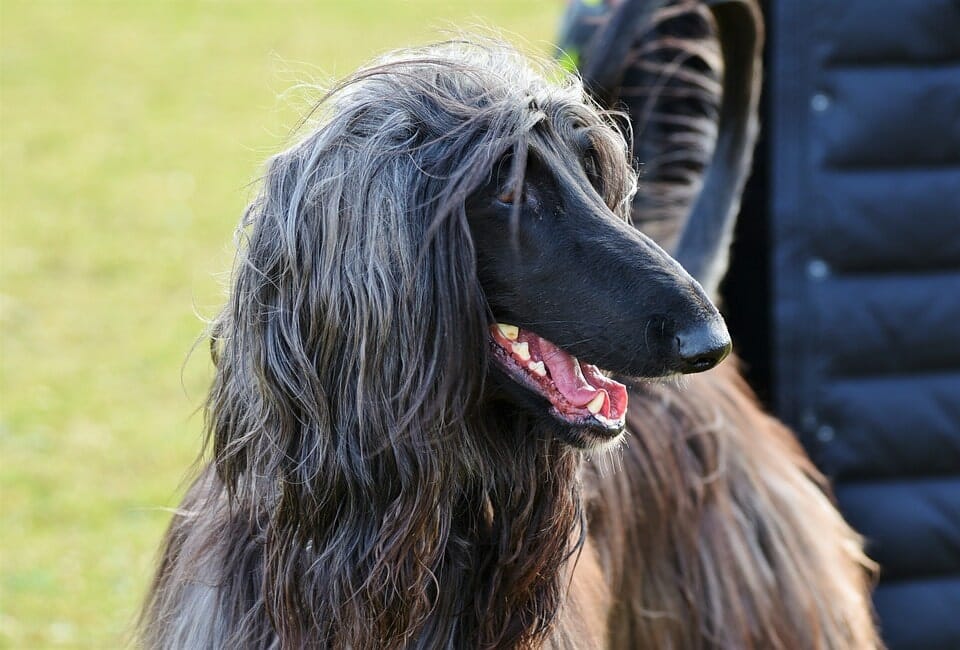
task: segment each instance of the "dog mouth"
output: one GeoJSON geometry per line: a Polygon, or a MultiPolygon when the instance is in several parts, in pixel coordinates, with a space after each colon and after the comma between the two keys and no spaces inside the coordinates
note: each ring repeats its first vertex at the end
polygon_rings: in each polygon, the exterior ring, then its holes
{"type": "Polygon", "coordinates": [[[545,399],[551,404],[550,413],[565,424],[589,428],[612,437],[619,434],[624,428],[628,397],[626,386],[608,377],[596,366],[579,360],[533,332],[510,324],[496,323],[489,327],[492,353],[501,367],[512,380],[545,399]]]}

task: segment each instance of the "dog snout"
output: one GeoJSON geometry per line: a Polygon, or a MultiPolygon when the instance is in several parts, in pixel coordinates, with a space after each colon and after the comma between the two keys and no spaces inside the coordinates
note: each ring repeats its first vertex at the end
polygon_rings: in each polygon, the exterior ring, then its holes
{"type": "Polygon", "coordinates": [[[679,370],[684,373],[696,373],[706,371],[720,363],[731,351],[732,343],[725,324],[722,318],[718,316],[695,323],[678,331],[675,339],[679,370]]]}

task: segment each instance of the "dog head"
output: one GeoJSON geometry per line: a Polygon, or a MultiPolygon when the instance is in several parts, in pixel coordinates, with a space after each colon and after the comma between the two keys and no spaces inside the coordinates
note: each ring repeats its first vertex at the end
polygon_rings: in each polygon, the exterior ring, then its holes
{"type": "Polygon", "coordinates": [[[300,142],[271,159],[261,192],[249,209],[229,303],[213,326],[217,372],[209,409],[216,454],[228,480],[267,462],[255,475],[282,475],[307,486],[329,462],[362,464],[386,449],[408,448],[410,457],[436,447],[443,431],[462,424],[484,399],[506,399],[553,426],[569,444],[585,447],[616,438],[623,427],[627,393],[608,373],[649,378],[708,369],[725,356],[730,344],[722,319],[698,285],[658,246],[627,224],[635,180],[624,141],[572,76],[546,81],[557,70],[537,67],[511,49],[497,44],[449,43],[388,58],[355,74],[329,94],[316,110],[320,125],[300,142]]]}
{"type": "Polygon", "coordinates": [[[608,117],[585,98],[577,82],[551,87],[540,80],[512,76],[509,81],[520,84],[520,93],[511,96],[523,127],[501,148],[483,183],[470,194],[465,210],[474,248],[478,278],[490,315],[488,347],[496,384],[511,399],[536,414],[546,415],[570,443],[583,447],[616,438],[623,429],[627,400],[626,387],[609,377],[610,372],[636,378],[652,378],[708,370],[725,357],[731,346],[723,320],[700,286],[652,240],[628,225],[629,208],[636,185],[625,140],[608,117]]]}
{"type": "Polygon", "coordinates": [[[537,121],[494,167],[487,182],[472,195],[466,209],[477,254],[478,277],[495,322],[490,328],[490,350],[502,387],[530,408],[550,415],[570,443],[586,447],[615,437],[623,430],[627,401],[627,389],[604,371],[641,379],[708,370],[725,357],[731,344],[721,317],[698,284],[654,242],[627,224],[624,215],[633,187],[624,141],[589,104],[578,103],[554,108],[536,106],[537,121]]]}

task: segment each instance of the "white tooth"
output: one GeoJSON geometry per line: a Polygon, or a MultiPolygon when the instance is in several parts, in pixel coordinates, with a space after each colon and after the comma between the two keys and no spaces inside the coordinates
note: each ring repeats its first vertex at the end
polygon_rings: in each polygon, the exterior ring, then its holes
{"type": "Polygon", "coordinates": [[[544,362],[542,361],[528,363],[528,368],[536,374],[541,377],[545,377],[547,373],[544,362]]]}
{"type": "Polygon", "coordinates": [[[501,335],[507,339],[513,341],[517,340],[519,333],[519,329],[517,326],[500,323],[497,323],[496,325],[501,335]]]}
{"type": "Polygon", "coordinates": [[[529,352],[529,346],[527,342],[522,342],[518,343],[513,343],[511,347],[514,354],[516,354],[521,360],[526,361],[530,360],[531,356],[529,352]]]}
{"type": "Polygon", "coordinates": [[[595,415],[600,411],[604,403],[605,397],[605,392],[599,392],[587,405],[587,410],[591,413],[595,415]]]}

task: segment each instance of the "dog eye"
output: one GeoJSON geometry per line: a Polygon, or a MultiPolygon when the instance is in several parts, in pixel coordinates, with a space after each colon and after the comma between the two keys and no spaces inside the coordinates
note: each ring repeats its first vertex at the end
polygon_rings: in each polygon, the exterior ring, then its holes
{"type": "Polygon", "coordinates": [[[597,153],[594,149],[590,148],[585,153],[583,157],[582,164],[585,173],[589,181],[596,191],[602,195],[604,191],[604,185],[601,171],[602,167],[597,153]]]}
{"type": "Polygon", "coordinates": [[[515,202],[515,192],[512,190],[507,190],[497,195],[497,200],[504,204],[511,205],[515,202]]]}

